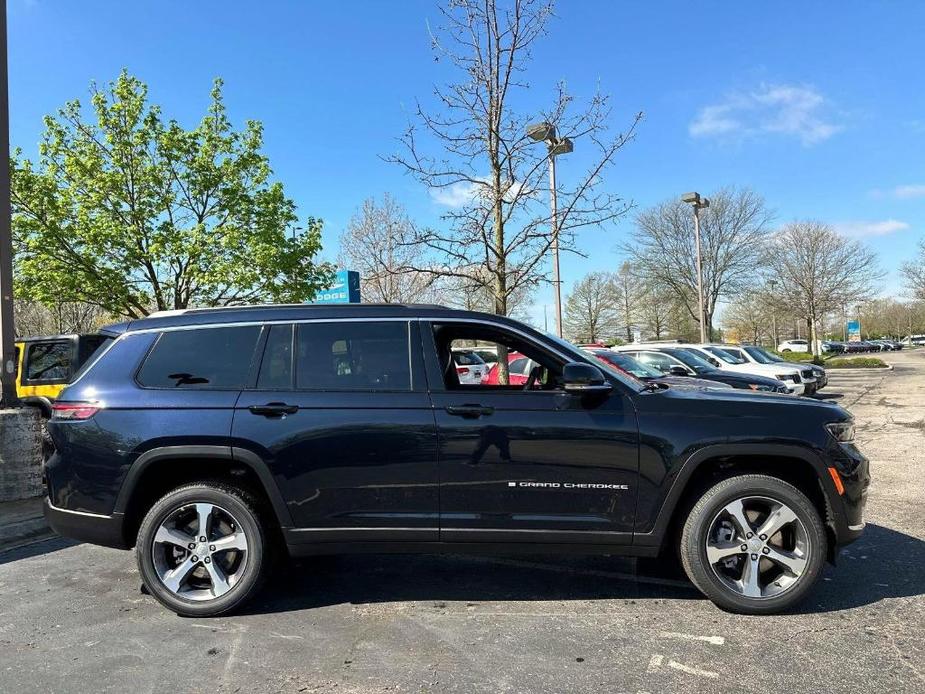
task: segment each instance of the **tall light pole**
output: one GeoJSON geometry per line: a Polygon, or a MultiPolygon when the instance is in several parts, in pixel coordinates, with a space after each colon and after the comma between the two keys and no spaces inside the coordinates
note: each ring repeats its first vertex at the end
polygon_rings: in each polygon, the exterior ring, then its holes
{"type": "Polygon", "coordinates": [[[773,332],[772,345],[772,349],[776,350],[778,343],[778,337],[776,317],[776,309],[773,296],[778,282],[776,279],[770,279],[768,283],[772,297],[771,307],[772,309],[772,328],[773,332]]]}
{"type": "Polygon", "coordinates": [[[709,200],[700,196],[696,191],[684,194],[681,198],[682,202],[691,204],[694,210],[694,229],[696,252],[696,263],[700,332],[700,343],[708,342],[707,338],[703,288],[700,230],[700,210],[709,207],[709,200]]]}
{"type": "Polygon", "coordinates": [[[558,337],[563,338],[562,323],[561,289],[559,252],[559,229],[557,207],[556,169],[555,162],[557,156],[573,152],[573,143],[568,137],[558,138],[555,127],[552,123],[543,122],[528,126],[526,133],[533,141],[546,142],[549,162],[551,223],[551,248],[553,255],[553,263],[555,294],[555,317],[556,333],[558,337]]]}
{"type": "Polygon", "coordinates": [[[12,257],[9,158],[9,120],[6,0],[0,8],[0,147],[3,153],[4,162],[0,169],[0,406],[9,407],[17,402],[14,376],[15,366],[15,336],[13,318],[12,257]]]}

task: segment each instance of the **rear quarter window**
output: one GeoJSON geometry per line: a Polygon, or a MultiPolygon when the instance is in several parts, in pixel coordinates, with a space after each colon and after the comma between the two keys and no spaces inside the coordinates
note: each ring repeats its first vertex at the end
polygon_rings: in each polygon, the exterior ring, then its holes
{"type": "Polygon", "coordinates": [[[74,346],[71,341],[57,341],[55,342],[40,342],[29,345],[26,353],[25,380],[36,382],[63,382],[68,380],[73,372],[74,346]]]}
{"type": "Polygon", "coordinates": [[[260,326],[245,326],[241,327],[222,327],[169,331],[161,334],[143,363],[137,375],[137,381],[142,387],[157,388],[215,389],[241,389],[245,385],[260,332],[260,326]]]}

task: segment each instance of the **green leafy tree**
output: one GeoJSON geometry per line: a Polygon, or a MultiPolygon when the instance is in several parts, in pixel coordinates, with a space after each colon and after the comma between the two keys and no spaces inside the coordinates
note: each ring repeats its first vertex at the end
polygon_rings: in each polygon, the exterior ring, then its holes
{"type": "Polygon", "coordinates": [[[63,301],[90,302],[113,314],[136,318],[157,310],[265,302],[299,302],[309,299],[331,279],[332,267],[314,260],[321,247],[321,221],[310,217],[299,228],[294,201],[286,197],[281,183],[270,181],[271,168],[262,151],[262,124],[248,120],[243,130],[235,130],[228,119],[219,80],[215,81],[206,115],[195,129],[185,130],[175,120],[164,121],[160,108],[148,102],[146,84],[124,71],[106,90],[91,85],[91,121],[78,101],[69,102],[54,116],[47,116],[38,162],[34,163],[16,151],[11,159],[13,221],[19,296],[49,304],[63,301]]]}

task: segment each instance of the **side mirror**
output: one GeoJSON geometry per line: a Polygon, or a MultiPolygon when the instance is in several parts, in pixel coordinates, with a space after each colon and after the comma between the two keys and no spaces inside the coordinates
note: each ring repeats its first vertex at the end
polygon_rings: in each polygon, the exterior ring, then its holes
{"type": "Polygon", "coordinates": [[[580,362],[569,362],[563,366],[563,378],[564,388],[567,392],[575,394],[600,394],[607,393],[612,390],[612,386],[604,377],[601,371],[593,365],[580,362]]]}
{"type": "Polygon", "coordinates": [[[686,368],[682,366],[678,365],[672,365],[669,370],[669,374],[675,376],[690,376],[686,368]]]}

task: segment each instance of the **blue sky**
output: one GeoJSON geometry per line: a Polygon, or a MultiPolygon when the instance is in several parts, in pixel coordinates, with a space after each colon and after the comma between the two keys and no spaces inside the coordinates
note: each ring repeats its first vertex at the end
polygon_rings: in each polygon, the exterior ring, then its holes
{"type": "MultiPolygon", "coordinates": [[[[875,247],[887,274],[881,293],[897,297],[902,285],[896,268],[912,255],[925,227],[925,94],[922,72],[921,27],[925,26],[925,2],[764,3],[571,1],[559,2],[549,35],[535,52],[525,107],[549,105],[556,82],[564,79],[579,98],[590,96],[598,86],[613,96],[613,128],[623,129],[637,110],[647,114],[635,140],[621,154],[606,179],[608,187],[644,207],[694,188],[705,193],[725,185],[750,186],[765,196],[779,223],[801,218],[821,219],[875,247]]],[[[394,151],[416,97],[428,102],[433,85],[446,81],[448,66],[433,60],[426,26],[440,22],[434,0],[257,3],[232,1],[131,3],[95,1],[9,0],[11,143],[34,155],[43,117],[72,97],[86,98],[89,81],[108,82],[124,66],[149,84],[151,98],[184,124],[195,125],[204,110],[213,77],[224,77],[226,103],[236,124],[253,117],[265,124],[266,153],[301,213],[325,220],[325,255],[333,259],[342,227],[365,197],[391,191],[422,223],[438,223],[444,208],[429,192],[380,157],[394,151]]],[[[587,270],[615,270],[620,260],[615,248],[633,223],[628,218],[609,229],[586,231],[580,241],[590,259],[566,258],[562,267],[566,291],[587,270]]],[[[559,177],[565,179],[587,165],[577,141],[575,153],[560,160],[559,177]]],[[[552,303],[550,290],[539,293],[537,303],[552,303]]]]}

